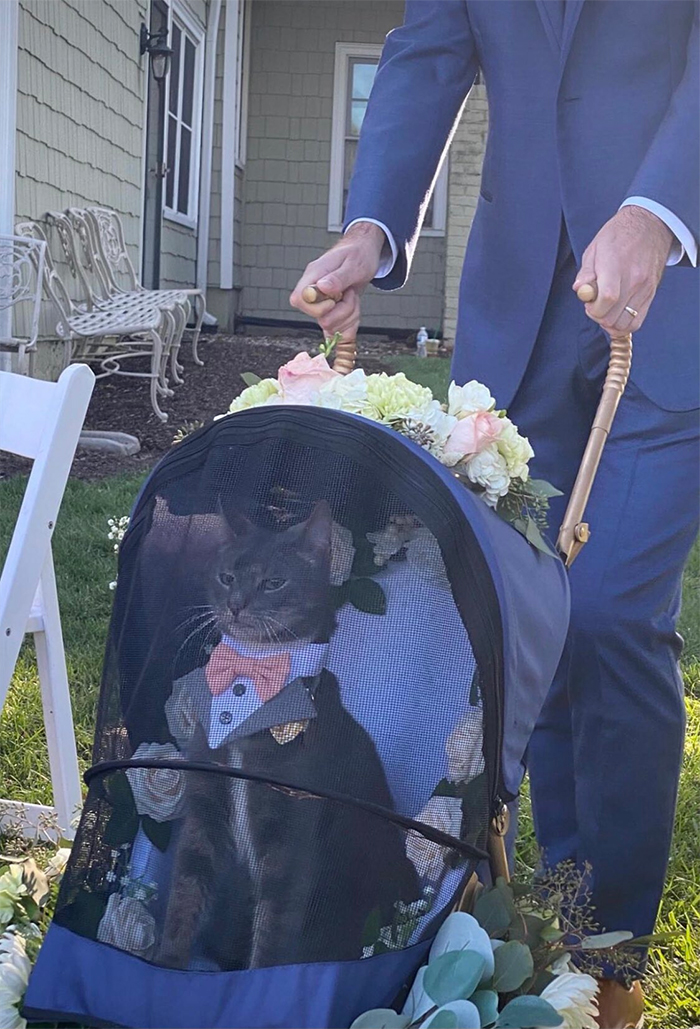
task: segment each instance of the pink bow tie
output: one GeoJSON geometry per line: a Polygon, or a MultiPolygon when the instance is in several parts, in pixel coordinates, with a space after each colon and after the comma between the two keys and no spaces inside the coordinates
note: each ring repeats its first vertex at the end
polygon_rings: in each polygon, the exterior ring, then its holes
{"type": "Polygon", "coordinates": [[[287,651],[258,658],[244,656],[225,642],[221,642],[215,648],[206,667],[206,678],[212,696],[217,696],[226,691],[237,678],[246,678],[252,681],[262,703],[266,702],[276,695],[288,682],[291,669],[291,656],[287,651]]]}

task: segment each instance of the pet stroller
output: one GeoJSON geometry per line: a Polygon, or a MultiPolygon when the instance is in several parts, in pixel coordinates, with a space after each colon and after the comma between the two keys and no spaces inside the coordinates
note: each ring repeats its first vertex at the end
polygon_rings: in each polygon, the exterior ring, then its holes
{"type": "MultiPolygon", "coordinates": [[[[520,787],[526,745],[563,647],[569,617],[565,564],[534,549],[421,447],[385,426],[330,409],[272,406],[232,414],[191,435],[160,462],[139,494],[120,553],[116,597],[106,654],[87,798],[56,908],[24,1001],[29,1019],[145,1027],[343,1027],[366,1009],[391,1005],[424,960],[433,937],[487,852],[490,822],[520,787]]],[[[579,484],[564,543],[568,555],[580,545],[586,484],[579,484]]],[[[587,457],[587,481],[602,445],[600,429],[587,457]]],[[[606,397],[619,396],[625,375],[611,375],[606,397]]]]}

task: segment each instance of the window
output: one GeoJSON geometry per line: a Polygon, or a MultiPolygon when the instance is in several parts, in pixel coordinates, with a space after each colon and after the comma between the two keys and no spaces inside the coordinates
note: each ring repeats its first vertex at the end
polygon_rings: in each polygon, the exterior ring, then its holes
{"type": "Polygon", "coordinates": [[[185,16],[182,8],[174,7],[169,41],[173,51],[166,88],[165,143],[166,174],[164,196],[164,212],[167,218],[195,228],[197,219],[202,82],[203,32],[185,16]]]}
{"type": "MultiPolygon", "coordinates": [[[[336,49],[328,222],[328,231],[341,231],[348,190],[356,155],[358,140],[382,49],[381,44],[350,44],[336,43],[336,49]]],[[[423,235],[444,235],[446,218],[447,182],[447,162],[444,162],[423,225],[423,235]]]]}

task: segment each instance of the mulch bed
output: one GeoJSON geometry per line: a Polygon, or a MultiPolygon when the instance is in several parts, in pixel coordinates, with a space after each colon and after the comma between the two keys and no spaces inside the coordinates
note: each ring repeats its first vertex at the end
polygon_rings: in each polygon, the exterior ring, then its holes
{"type": "MultiPolygon", "coordinates": [[[[126,432],[140,440],[141,451],[132,457],[118,458],[78,448],[70,476],[85,480],[95,480],[117,474],[149,469],[169,449],[178,430],[209,421],[213,416],[226,412],[233,398],[244,388],[240,373],[251,371],[262,377],[274,376],[280,366],[302,349],[317,352],[318,338],[286,336],[228,336],[220,335],[200,337],[199,352],[205,367],[197,367],[192,360],[190,342],[184,340],[179,356],[185,368],[183,385],[175,387],[175,396],[161,400],[162,409],[168,414],[168,421],[162,424],[151,410],[148,380],[115,375],[97,381],[85,423],[87,429],[126,432]]],[[[391,370],[391,355],[412,353],[413,349],[397,341],[382,340],[377,342],[363,341],[359,348],[359,360],[365,371],[391,370]]],[[[0,453],[0,479],[29,471],[29,462],[0,453]]],[[[140,371],[136,360],[129,367],[140,371]]]]}

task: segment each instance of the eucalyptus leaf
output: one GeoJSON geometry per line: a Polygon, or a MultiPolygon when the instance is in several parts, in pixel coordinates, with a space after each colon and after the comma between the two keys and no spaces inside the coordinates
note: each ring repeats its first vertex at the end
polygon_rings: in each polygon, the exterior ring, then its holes
{"type": "Polygon", "coordinates": [[[381,909],[378,907],[372,910],[367,917],[363,930],[361,940],[363,948],[371,946],[378,940],[382,924],[381,909]]]}
{"type": "Polygon", "coordinates": [[[125,812],[114,810],[105,828],[103,839],[104,844],[111,848],[116,849],[124,844],[133,842],[139,827],[139,818],[134,808],[133,812],[125,812]]]}
{"type": "Polygon", "coordinates": [[[247,387],[250,387],[255,385],[262,381],[260,377],[256,374],[251,372],[245,372],[241,374],[241,378],[247,387]]]}
{"type": "Polygon", "coordinates": [[[470,1002],[476,1006],[479,1012],[482,1027],[486,1027],[494,1025],[498,1017],[498,994],[492,990],[477,990],[470,999],[470,1002]]]}
{"type": "Polygon", "coordinates": [[[481,1022],[478,1008],[469,1000],[458,1000],[441,1006],[438,1010],[425,1025],[425,1029],[480,1029],[481,1022]]]}
{"type": "Polygon", "coordinates": [[[42,907],[46,902],[49,896],[50,888],[48,878],[33,858],[26,858],[15,862],[20,866],[22,874],[22,881],[27,889],[29,895],[36,905],[42,907]]]}
{"type": "Polygon", "coordinates": [[[510,941],[497,949],[494,954],[495,969],[493,979],[493,988],[499,993],[509,993],[518,989],[533,974],[534,966],[532,954],[528,947],[517,941],[510,941]]]}
{"type": "Polygon", "coordinates": [[[509,1002],[501,1012],[496,1023],[497,1029],[529,1029],[529,1027],[555,1027],[563,1024],[564,1019],[549,1002],[537,996],[524,995],[515,998],[509,1002]]]}
{"type": "Polygon", "coordinates": [[[634,938],[632,933],[628,931],[614,931],[592,936],[588,936],[583,939],[581,945],[582,949],[587,950],[596,950],[614,947],[622,943],[626,943],[634,938]]]}
{"type": "Polygon", "coordinates": [[[392,1009],[380,1008],[370,1010],[359,1016],[351,1025],[351,1029],[405,1029],[411,1023],[407,1016],[398,1014],[392,1009]]]}
{"type": "Polygon", "coordinates": [[[563,495],[562,491],[559,490],[550,483],[544,480],[529,478],[525,485],[526,491],[537,496],[547,498],[551,498],[563,495]]]}
{"type": "Polygon", "coordinates": [[[434,963],[437,958],[446,953],[457,952],[473,952],[479,954],[484,961],[480,982],[491,978],[494,970],[494,960],[488,935],[476,918],[464,911],[455,911],[450,914],[439,929],[429,953],[428,964],[434,963]]]}
{"type": "Polygon", "coordinates": [[[492,887],[481,894],[475,904],[474,909],[474,915],[479,923],[491,937],[497,936],[506,931],[511,923],[512,912],[505,897],[496,887],[492,887]]]}
{"type": "Polygon", "coordinates": [[[423,984],[424,990],[437,1005],[444,1005],[457,1000],[469,998],[479,984],[485,965],[484,957],[474,951],[453,951],[443,954],[430,963],[424,975],[423,984]]]}

